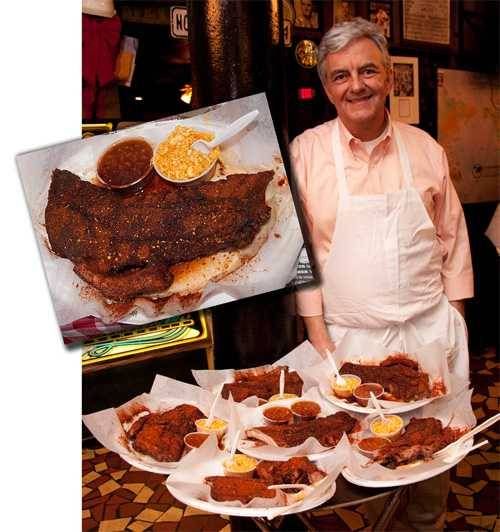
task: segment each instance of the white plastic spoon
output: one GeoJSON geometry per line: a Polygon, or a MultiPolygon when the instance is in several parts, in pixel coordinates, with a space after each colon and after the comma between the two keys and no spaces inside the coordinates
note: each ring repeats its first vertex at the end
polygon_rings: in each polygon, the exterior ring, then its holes
{"type": "Polygon", "coordinates": [[[332,353],[327,349],[326,352],[327,357],[333,369],[336,378],[336,382],[341,386],[342,386],[346,383],[345,379],[341,376],[334,360],[332,353]]]}
{"type": "Polygon", "coordinates": [[[371,390],[370,392],[370,397],[373,404],[377,413],[382,419],[383,421],[387,420],[383,412],[382,408],[375,395],[371,390]]]}
{"type": "Polygon", "coordinates": [[[239,442],[241,433],[241,429],[239,429],[236,433],[236,434],[232,443],[229,456],[229,460],[232,460],[236,452],[237,447],[239,442]]]}
{"type": "Polygon", "coordinates": [[[279,387],[279,393],[280,397],[282,397],[284,393],[285,387],[285,370],[283,369],[282,368],[280,372],[279,387]]]}
{"type": "Polygon", "coordinates": [[[236,120],[220,132],[215,135],[214,139],[210,141],[201,140],[196,140],[192,145],[193,148],[205,154],[207,154],[213,149],[235,135],[257,118],[259,114],[259,110],[254,110],[236,120]]]}
{"type": "Polygon", "coordinates": [[[223,382],[220,387],[210,408],[209,415],[207,419],[207,426],[209,427],[211,424],[214,416],[214,412],[216,404],[218,400],[221,395],[224,384],[223,382]]]}

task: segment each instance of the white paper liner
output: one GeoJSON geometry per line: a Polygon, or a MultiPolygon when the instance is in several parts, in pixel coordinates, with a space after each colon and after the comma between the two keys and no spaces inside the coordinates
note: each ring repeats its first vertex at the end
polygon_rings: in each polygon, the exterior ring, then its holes
{"type": "MultiPolygon", "coordinates": [[[[453,466],[444,461],[444,457],[438,459],[396,469],[389,469],[375,462],[369,465],[370,459],[364,456],[351,447],[349,454],[349,462],[347,467],[350,481],[353,477],[362,480],[380,482],[394,481],[394,485],[410,483],[422,477],[429,478],[453,466]]],[[[417,418],[424,418],[433,417],[440,420],[444,426],[449,426],[453,428],[472,428],[477,423],[471,405],[472,390],[463,389],[460,393],[452,398],[446,397],[440,398],[415,411],[401,415],[406,426],[412,417],[417,418]]],[[[363,427],[368,428],[370,420],[375,416],[368,416],[363,423],[363,427]]],[[[373,436],[369,431],[365,431],[358,438],[373,436]]]]}
{"type": "MultiPolygon", "coordinates": [[[[203,445],[187,454],[180,462],[175,472],[171,474],[165,483],[168,489],[172,488],[181,492],[189,501],[190,505],[196,507],[198,502],[209,503],[210,512],[232,514],[231,509],[261,510],[261,515],[271,519],[279,515],[290,512],[291,507],[298,513],[305,504],[310,508],[323,502],[325,493],[329,490],[345,464],[349,450],[349,442],[344,436],[337,446],[335,453],[316,462],[318,468],[327,473],[327,477],[307,491],[304,499],[291,505],[275,506],[279,504],[283,504],[284,498],[277,497],[273,500],[262,498],[255,498],[247,504],[236,501],[219,502],[212,499],[210,495],[210,487],[203,482],[207,476],[224,475],[223,462],[229,454],[220,450],[214,437],[206,440],[203,445]]],[[[238,516],[246,513],[238,511],[238,516]]],[[[252,515],[252,511],[247,514],[252,515]]]]}
{"type": "MultiPolygon", "coordinates": [[[[395,352],[380,344],[372,341],[354,331],[349,331],[339,343],[333,353],[333,357],[339,370],[344,362],[367,364],[377,364],[395,352]]],[[[445,395],[449,392],[451,385],[450,375],[448,367],[446,350],[441,341],[437,340],[428,344],[422,345],[412,353],[408,354],[410,359],[416,360],[423,371],[429,375],[431,389],[435,383],[442,383],[446,391],[445,395]]],[[[340,407],[354,412],[371,413],[375,411],[370,402],[368,407],[363,407],[355,403],[350,403],[333,395],[331,387],[331,382],[334,377],[334,373],[329,362],[325,359],[317,365],[304,370],[304,374],[313,379],[317,384],[323,395],[330,401],[340,407]]],[[[389,412],[399,413],[419,408],[439,397],[438,396],[409,402],[379,400],[380,405],[389,412]]]]}
{"type": "MultiPolygon", "coordinates": [[[[282,357],[270,365],[259,367],[262,369],[270,369],[274,367],[286,365],[291,370],[297,372],[304,382],[303,387],[303,392],[316,385],[315,380],[304,370],[310,366],[319,364],[322,360],[321,356],[315,349],[310,342],[306,340],[287,354],[282,357]]],[[[235,369],[225,369],[223,370],[192,370],[192,373],[199,386],[207,390],[213,391],[223,383],[227,383],[234,382],[235,369]]],[[[257,398],[254,396],[246,399],[240,403],[252,407],[258,406],[257,398]]],[[[277,388],[276,393],[280,393],[277,388]]]]}
{"type": "Polygon", "coordinates": [[[194,310],[200,309],[282,288],[296,276],[297,263],[303,241],[266,97],[262,93],[209,108],[203,115],[181,120],[163,120],[85,139],[80,139],[22,154],[17,157],[18,167],[53,301],[58,323],[63,325],[89,315],[98,317],[106,323],[117,321],[133,324],[141,324],[194,310]],[[125,137],[142,136],[157,144],[178,124],[210,128],[216,131],[252,109],[260,110],[257,121],[224,145],[222,156],[224,175],[273,169],[277,175],[265,196],[273,195],[276,206],[277,222],[256,256],[237,270],[219,282],[210,282],[206,287],[201,298],[191,304],[175,297],[159,312],[148,298],[137,298],[132,308],[123,316],[116,307],[112,310],[106,307],[100,297],[96,298],[86,289],[87,284],[73,272],[73,263],[49,252],[44,217],[52,171],[56,168],[66,169],[88,180],[95,177],[97,158],[109,145],[125,137]]]}
{"type": "MultiPolygon", "coordinates": [[[[177,466],[177,462],[160,462],[151,457],[134,450],[128,442],[125,431],[120,419],[129,418],[135,414],[134,421],[141,409],[147,409],[153,412],[170,410],[181,404],[191,404],[197,407],[207,416],[215,396],[209,392],[198,387],[169,378],[157,375],[154,382],[150,393],[144,393],[134,398],[117,408],[111,408],[83,416],[83,421],[94,437],[105,447],[119,454],[128,462],[137,467],[151,471],[168,473],[177,466]]],[[[229,421],[231,413],[231,407],[227,401],[220,397],[214,409],[214,416],[229,421]]],[[[127,430],[130,423],[126,425],[127,430]]]]}
{"type": "MultiPolygon", "coordinates": [[[[300,445],[292,447],[282,447],[264,444],[256,446],[253,440],[246,438],[241,441],[238,449],[242,452],[259,459],[274,460],[284,460],[294,456],[307,456],[311,459],[317,459],[322,456],[329,456],[334,453],[335,448],[323,446],[315,437],[309,437],[300,445]]],[[[262,412],[270,405],[262,405],[261,407],[245,410],[240,412],[240,427],[244,430],[255,427],[267,425],[262,412]]],[[[334,414],[342,410],[325,401],[320,394],[318,388],[312,388],[303,394],[301,399],[317,402],[321,407],[321,412],[319,417],[325,417],[328,415],[334,414]]],[[[273,402],[272,405],[281,406],[289,406],[298,399],[293,399],[273,402]]],[[[362,416],[358,414],[349,414],[361,423],[362,416]]],[[[238,421],[233,418],[233,430],[237,430],[238,421]]]]}

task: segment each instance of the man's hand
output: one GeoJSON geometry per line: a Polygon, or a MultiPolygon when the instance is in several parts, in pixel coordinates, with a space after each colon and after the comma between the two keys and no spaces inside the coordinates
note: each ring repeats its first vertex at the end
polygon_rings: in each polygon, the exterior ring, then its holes
{"type": "Polygon", "coordinates": [[[465,304],[463,300],[457,300],[455,301],[450,301],[450,303],[462,316],[465,320],[465,304]]]}
{"type": "Polygon", "coordinates": [[[317,351],[324,357],[326,356],[326,352],[328,349],[332,353],[335,349],[335,344],[331,339],[326,326],[323,316],[319,315],[320,316],[315,316],[303,317],[309,340],[317,351]]]}

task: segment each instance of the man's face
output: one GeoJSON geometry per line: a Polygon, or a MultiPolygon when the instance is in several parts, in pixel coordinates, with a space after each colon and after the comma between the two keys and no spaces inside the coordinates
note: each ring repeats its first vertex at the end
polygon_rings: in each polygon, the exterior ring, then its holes
{"type": "Polygon", "coordinates": [[[325,70],[326,74],[325,89],[330,100],[335,106],[339,117],[352,134],[363,140],[372,140],[364,137],[371,136],[373,132],[380,133],[379,129],[384,123],[384,114],[385,100],[390,90],[392,83],[392,77],[384,66],[382,53],[372,41],[366,38],[362,38],[351,43],[339,52],[329,54],[325,61],[325,70]]]}
{"type": "Polygon", "coordinates": [[[311,17],[312,11],[312,0],[302,0],[301,3],[302,12],[304,17],[309,18],[311,17]]]}

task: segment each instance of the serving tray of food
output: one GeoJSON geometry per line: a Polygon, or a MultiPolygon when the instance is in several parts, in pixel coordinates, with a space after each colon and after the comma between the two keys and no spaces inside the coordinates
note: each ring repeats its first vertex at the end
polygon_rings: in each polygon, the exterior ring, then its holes
{"type": "Polygon", "coordinates": [[[213,438],[206,441],[203,445],[181,460],[178,469],[166,480],[166,486],[173,496],[184,503],[202,510],[229,515],[249,516],[273,518],[278,515],[300,512],[318,506],[333,496],[335,492],[335,480],[344,464],[348,443],[344,440],[337,450],[336,454],[318,461],[311,461],[305,457],[293,458],[282,461],[260,461],[241,455],[231,455],[219,449],[213,438]],[[236,468],[232,465],[236,462],[245,466],[236,468]]]}
{"type": "Polygon", "coordinates": [[[331,359],[326,358],[317,365],[305,369],[304,374],[315,381],[324,398],[335,406],[355,413],[370,414],[376,412],[372,397],[372,393],[379,405],[385,412],[395,414],[416,410],[449,393],[451,389],[451,383],[446,356],[446,350],[439,341],[419,346],[411,352],[395,352],[382,345],[353,334],[347,334],[338,345],[331,359]]]}
{"type": "MultiPolygon", "coordinates": [[[[346,480],[360,486],[382,488],[405,485],[422,481],[437,475],[451,468],[461,460],[474,448],[473,441],[475,418],[470,403],[472,391],[464,389],[451,399],[440,399],[411,413],[386,416],[383,420],[377,415],[368,415],[363,424],[363,430],[350,450],[348,464],[342,473],[346,480]]],[[[498,417],[488,421],[483,427],[498,421],[498,417]]]]}

